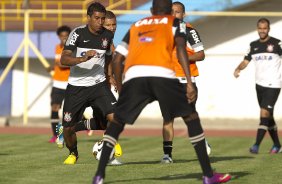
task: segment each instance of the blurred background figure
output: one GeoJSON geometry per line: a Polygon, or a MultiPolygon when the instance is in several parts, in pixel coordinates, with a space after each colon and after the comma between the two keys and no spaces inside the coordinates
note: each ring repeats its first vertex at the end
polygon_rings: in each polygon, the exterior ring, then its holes
{"type": "Polygon", "coordinates": [[[64,25],[64,26],[59,27],[57,30],[57,35],[60,41],[60,43],[56,45],[55,54],[55,60],[53,72],[53,84],[51,94],[51,126],[53,135],[49,141],[49,143],[55,143],[55,142],[57,138],[56,127],[60,121],[59,116],[59,111],[61,108],[63,100],[64,100],[65,92],[68,83],[68,79],[70,72],[70,68],[61,64],[60,61],[62,50],[63,52],[64,45],[71,31],[70,27],[64,25]]]}

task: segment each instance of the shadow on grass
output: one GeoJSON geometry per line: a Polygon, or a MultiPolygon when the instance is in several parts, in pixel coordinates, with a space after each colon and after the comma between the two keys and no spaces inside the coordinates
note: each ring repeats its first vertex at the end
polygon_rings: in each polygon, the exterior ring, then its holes
{"type": "Polygon", "coordinates": [[[11,154],[5,153],[0,153],[0,156],[6,156],[11,154]]]}
{"type": "MultiPolygon", "coordinates": [[[[188,174],[183,174],[171,175],[159,177],[143,178],[134,179],[126,180],[121,180],[109,181],[105,182],[105,184],[116,183],[121,183],[128,182],[133,183],[137,181],[143,181],[146,183],[149,183],[149,181],[145,181],[146,180],[159,181],[179,180],[188,179],[195,179],[199,181],[203,180],[202,179],[202,173],[192,173],[188,174]]],[[[251,174],[252,173],[246,172],[234,172],[230,173],[232,177],[232,180],[236,180],[242,177],[244,177],[251,174]]]]}
{"type": "Polygon", "coordinates": [[[215,156],[211,156],[210,159],[211,163],[219,162],[220,161],[230,160],[234,160],[241,159],[239,160],[244,159],[252,159],[255,157],[251,156],[221,156],[217,157],[215,156]]]}
{"type": "MultiPolygon", "coordinates": [[[[127,162],[123,164],[126,165],[131,165],[135,164],[133,165],[137,164],[135,165],[142,164],[160,164],[160,160],[156,160],[158,161],[147,161],[131,162],[127,162]]],[[[198,161],[198,159],[192,159],[188,160],[184,159],[174,159],[173,162],[176,163],[186,163],[191,162],[198,161]]]]}

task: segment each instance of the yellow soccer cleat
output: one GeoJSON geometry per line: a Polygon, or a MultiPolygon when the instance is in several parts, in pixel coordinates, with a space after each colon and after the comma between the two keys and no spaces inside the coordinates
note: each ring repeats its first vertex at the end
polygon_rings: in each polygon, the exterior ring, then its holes
{"type": "Polygon", "coordinates": [[[114,156],[117,157],[123,156],[122,155],[122,149],[119,143],[116,143],[115,148],[114,147],[115,151],[114,156]]]}
{"type": "Polygon", "coordinates": [[[76,162],[78,158],[79,157],[76,157],[72,152],[64,162],[64,164],[69,165],[74,165],[76,162]]]}

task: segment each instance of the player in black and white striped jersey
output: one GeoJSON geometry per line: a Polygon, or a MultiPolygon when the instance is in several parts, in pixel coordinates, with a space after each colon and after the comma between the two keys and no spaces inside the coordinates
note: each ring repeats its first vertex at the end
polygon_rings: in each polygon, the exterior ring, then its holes
{"type": "Polygon", "coordinates": [[[84,110],[87,106],[97,107],[106,118],[110,121],[113,119],[113,110],[116,100],[112,93],[106,80],[107,67],[106,64],[110,63],[112,56],[111,46],[113,37],[113,33],[103,27],[106,11],[104,6],[96,2],[89,5],[87,12],[88,25],[86,25],[75,28],[71,33],[66,43],[62,54],[61,61],[62,65],[70,66],[70,74],[66,91],[65,102],[63,112],[63,126],[64,138],[66,145],[70,152],[68,157],[64,162],[64,164],[75,164],[78,158],[77,141],[74,125],[82,119],[82,117],[84,110]]]}
{"type": "Polygon", "coordinates": [[[277,153],[282,152],[281,145],[278,137],[277,128],[273,115],[274,107],[279,95],[281,87],[281,72],[280,65],[281,67],[282,44],[281,40],[277,39],[273,37],[269,36],[270,26],[269,20],[265,18],[260,18],[257,23],[257,30],[260,38],[258,40],[251,42],[249,50],[244,59],[234,71],[234,75],[237,79],[241,70],[245,69],[251,61],[254,61],[256,73],[255,76],[257,97],[260,108],[260,122],[259,127],[257,132],[256,141],[254,145],[250,148],[250,152],[256,154],[258,153],[260,145],[267,130],[268,131],[274,143],[269,152],[273,154],[277,153]]]}

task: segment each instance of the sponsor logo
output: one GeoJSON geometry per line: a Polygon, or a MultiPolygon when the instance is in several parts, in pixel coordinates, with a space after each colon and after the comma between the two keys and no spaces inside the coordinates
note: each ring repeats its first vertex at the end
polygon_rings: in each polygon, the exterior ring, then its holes
{"type": "Polygon", "coordinates": [[[139,38],[139,41],[142,42],[152,42],[153,40],[153,38],[149,37],[143,37],[139,38]]]}
{"type": "Polygon", "coordinates": [[[116,104],[118,102],[111,102],[112,105],[116,104]]]}
{"type": "Polygon", "coordinates": [[[259,48],[254,48],[254,51],[257,51],[258,49],[259,48]]]}
{"type": "Polygon", "coordinates": [[[195,42],[196,43],[200,43],[200,40],[195,30],[191,30],[190,32],[195,42]]]}
{"type": "Polygon", "coordinates": [[[267,51],[269,52],[273,52],[274,48],[274,45],[270,44],[267,46],[267,51]]]}
{"type": "Polygon", "coordinates": [[[105,39],[102,39],[102,46],[103,48],[107,48],[108,46],[109,40],[108,42],[107,38],[103,38],[105,39]]]}
{"type": "Polygon", "coordinates": [[[159,18],[144,19],[136,22],[135,25],[137,27],[144,25],[160,24],[168,24],[168,18],[166,17],[162,18],[157,19],[159,18]]]}
{"type": "Polygon", "coordinates": [[[138,37],[140,37],[146,34],[153,32],[154,31],[147,31],[143,32],[139,32],[138,34],[138,37]]]}
{"type": "Polygon", "coordinates": [[[269,109],[274,108],[272,106],[268,105],[267,108],[271,108],[269,109]]]}
{"type": "Polygon", "coordinates": [[[254,60],[255,58],[255,62],[256,61],[268,60],[272,60],[274,58],[272,56],[262,55],[258,55],[260,56],[255,56],[254,60]]]}
{"type": "Polygon", "coordinates": [[[86,43],[90,41],[91,40],[83,40],[84,43],[86,43]]]}
{"type": "Polygon", "coordinates": [[[77,39],[79,36],[76,32],[73,32],[72,37],[71,35],[70,45],[75,45],[75,43],[77,39]]]}
{"type": "Polygon", "coordinates": [[[69,122],[72,120],[71,113],[67,112],[65,112],[64,115],[64,121],[69,122]]]}
{"type": "MultiPolygon", "coordinates": [[[[96,54],[92,57],[95,58],[99,58],[97,59],[103,58],[105,54],[104,53],[100,53],[96,51],[96,54]]],[[[80,53],[80,55],[81,57],[85,56],[87,51],[84,51],[80,53]]]]}

